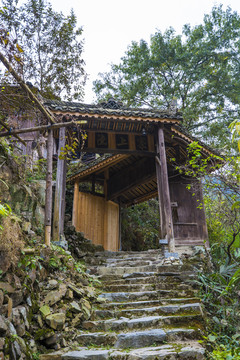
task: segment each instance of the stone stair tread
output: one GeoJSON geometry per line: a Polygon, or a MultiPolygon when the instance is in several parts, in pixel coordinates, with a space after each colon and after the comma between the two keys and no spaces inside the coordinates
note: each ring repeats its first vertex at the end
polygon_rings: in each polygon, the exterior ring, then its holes
{"type": "MultiPolygon", "coordinates": [[[[141,291],[162,290],[171,290],[173,286],[176,286],[176,284],[167,283],[163,282],[162,283],[158,282],[159,283],[141,284],[128,284],[112,285],[110,284],[105,286],[105,291],[118,292],[131,292],[141,291]]],[[[178,289],[183,290],[190,290],[191,288],[189,284],[188,284],[180,283],[182,284],[178,284],[178,289]]]]}
{"type": "Polygon", "coordinates": [[[76,340],[79,344],[84,346],[91,345],[98,346],[102,347],[108,344],[117,348],[139,348],[145,346],[150,346],[155,343],[155,344],[160,343],[167,341],[177,341],[185,339],[195,339],[199,338],[199,330],[192,328],[178,328],[174,327],[174,328],[149,329],[145,330],[137,331],[119,332],[121,333],[113,332],[109,333],[103,332],[92,332],[87,333],[83,331],[77,335],[76,340]]]}
{"type": "Polygon", "coordinates": [[[116,317],[125,316],[131,316],[135,314],[141,313],[142,314],[153,314],[151,313],[157,314],[155,313],[162,314],[173,314],[181,312],[187,313],[185,312],[192,312],[201,314],[201,308],[200,303],[191,303],[189,304],[177,304],[163,305],[151,307],[137,308],[122,309],[112,310],[114,311],[106,310],[97,310],[95,311],[95,315],[100,318],[112,317],[116,317]]]}
{"type": "Polygon", "coordinates": [[[130,308],[128,307],[137,308],[143,306],[148,307],[152,307],[152,305],[157,304],[162,305],[166,305],[170,303],[173,304],[197,302],[201,301],[196,297],[188,297],[186,298],[167,298],[160,300],[161,299],[153,300],[140,301],[124,302],[120,302],[122,303],[116,302],[109,302],[98,305],[98,308],[101,309],[109,308],[113,308],[117,307],[119,309],[130,308]]]}
{"type": "Polygon", "coordinates": [[[82,348],[62,354],[61,359],[64,360],[106,360],[104,359],[113,360],[142,360],[169,359],[173,360],[177,359],[181,360],[185,359],[198,360],[203,360],[205,351],[199,344],[195,342],[190,342],[192,343],[182,345],[179,350],[179,343],[176,348],[175,344],[171,344],[157,346],[145,347],[130,350],[126,351],[113,349],[109,350],[101,349],[92,349],[82,348]]]}
{"type": "Polygon", "coordinates": [[[189,295],[192,297],[194,293],[194,290],[182,290],[181,292],[177,290],[166,290],[161,290],[144,291],[140,292],[109,292],[103,293],[98,296],[101,298],[105,298],[110,301],[117,301],[121,302],[130,299],[140,299],[144,300],[151,299],[161,299],[161,296],[177,297],[178,296],[183,297],[189,295]]]}
{"type": "Polygon", "coordinates": [[[177,271],[166,271],[162,272],[152,271],[145,271],[125,273],[118,275],[120,274],[117,275],[113,273],[103,274],[99,275],[98,278],[100,280],[104,283],[105,282],[109,282],[109,280],[119,280],[137,278],[142,277],[140,278],[145,278],[153,276],[157,278],[170,277],[168,278],[176,277],[180,279],[180,280],[185,279],[187,278],[192,279],[196,278],[196,275],[194,275],[191,269],[190,271],[183,271],[185,272],[177,271]]]}
{"type": "Polygon", "coordinates": [[[111,331],[120,331],[130,329],[139,329],[153,328],[157,326],[171,325],[176,324],[185,324],[191,322],[189,321],[199,323],[203,321],[201,314],[192,314],[190,315],[175,315],[159,316],[157,315],[153,316],[149,316],[130,318],[124,317],[117,319],[113,318],[105,320],[86,321],[82,324],[83,328],[88,330],[111,331]]]}
{"type": "Polygon", "coordinates": [[[170,278],[169,276],[164,277],[160,278],[156,273],[154,276],[139,277],[135,277],[116,279],[111,279],[107,278],[103,280],[101,278],[102,283],[109,285],[118,285],[128,284],[130,285],[146,283],[149,284],[154,284],[162,282],[167,282],[171,284],[183,281],[176,276],[170,278]]]}

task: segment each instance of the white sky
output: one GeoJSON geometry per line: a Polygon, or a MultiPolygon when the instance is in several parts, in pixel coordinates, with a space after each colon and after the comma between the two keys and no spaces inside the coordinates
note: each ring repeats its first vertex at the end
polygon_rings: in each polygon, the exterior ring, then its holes
{"type": "Polygon", "coordinates": [[[54,10],[61,11],[67,15],[72,7],[78,19],[79,25],[83,27],[83,36],[85,41],[83,57],[86,63],[85,69],[89,77],[85,90],[86,93],[84,103],[92,103],[94,100],[94,94],[92,90],[92,81],[97,78],[98,73],[108,71],[110,63],[118,63],[126,50],[133,40],[138,41],[142,39],[149,41],[151,35],[158,29],[163,32],[171,26],[175,29],[177,33],[181,33],[182,26],[187,23],[193,26],[202,23],[204,14],[210,13],[213,6],[222,3],[225,10],[228,5],[234,10],[240,13],[240,0],[224,0],[220,1],[204,0],[125,0],[118,1],[109,0],[48,0],[52,3],[54,10]]]}

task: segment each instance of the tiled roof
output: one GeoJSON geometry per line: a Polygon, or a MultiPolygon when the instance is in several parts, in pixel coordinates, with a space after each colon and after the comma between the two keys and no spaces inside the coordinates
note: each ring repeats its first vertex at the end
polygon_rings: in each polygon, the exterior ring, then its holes
{"type": "Polygon", "coordinates": [[[92,105],[75,102],[48,100],[44,103],[50,110],[58,112],[69,113],[91,114],[108,115],[131,117],[137,117],[157,119],[173,119],[182,120],[182,114],[174,108],[172,109],[163,110],[148,108],[128,108],[123,106],[112,98],[108,102],[92,105]]]}

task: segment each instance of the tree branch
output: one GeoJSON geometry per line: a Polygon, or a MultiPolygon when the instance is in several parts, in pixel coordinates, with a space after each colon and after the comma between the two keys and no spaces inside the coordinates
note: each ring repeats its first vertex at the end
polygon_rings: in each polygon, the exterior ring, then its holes
{"type": "Polygon", "coordinates": [[[22,88],[28,95],[30,99],[34,102],[40,111],[49,122],[53,124],[53,123],[57,123],[56,122],[51,114],[41,103],[38,98],[34,95],[30,89],[25,83],[22,79],[12,67],[9,62],[4,55],[0,52],[0,60],[22,88]]]}

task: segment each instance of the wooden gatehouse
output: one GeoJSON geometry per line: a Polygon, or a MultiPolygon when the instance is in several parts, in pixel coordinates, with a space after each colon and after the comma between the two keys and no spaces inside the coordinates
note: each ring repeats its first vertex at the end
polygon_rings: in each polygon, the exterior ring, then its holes
{"type": "MultiPolygon", "coordinates": [[[[80,130],[87,132],[87,139],[82,150],[87,153],[105,154],[87,165],[67,180],[74,183],[73,223],[77,230],[82,232],[96,244],[102,244],[106,250],[119,251],[120,228],[119,211],[120,206],[129,206],[155,197],[159,198],[160,224],[160,239],[167,240],[170,251],[175,251],[175,246],[184,245],[202,245],[208,237],[204,209],[203,207],[199,208],[198,204],[203,202],[201,187],[196,180],[180,174],[173,163],[184,164],[188,156],[187,146],[196,140],[186,133],[181,126],[182,116],[176,109],[165,110],[151,109],[133,109],[124,107],[115,100],[111,99],[107,102],[96,105],[90,105],[68,102],[48,101],[46,104],[60,122],[75,121],[76,125],[72,125],[71,130],[76,132],[80,130]],[[79,185],[83,183],[89,184],[86,191],[79,190],[79,185]],[[187,184],[199,185],[187,190],[187,184]],[[97,189],[102,189],[99,194],[97,189]]],[[[206,146],[202,144],[202,157],[207,157],[213,152],[206,146]]]]}

